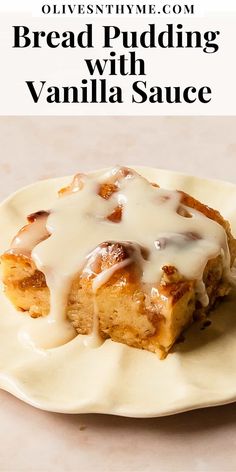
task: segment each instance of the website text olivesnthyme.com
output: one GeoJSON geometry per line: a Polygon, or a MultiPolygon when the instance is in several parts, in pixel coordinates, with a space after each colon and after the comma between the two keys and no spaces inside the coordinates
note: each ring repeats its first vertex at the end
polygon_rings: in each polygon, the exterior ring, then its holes
{"type": "Polygon", "coordinates": [[[40,11],[45,15],[53,14],[54,15],[162,15],[195,15],[195,4],[181,3],[169,3],[163,4],[156,3],[150,4],[146,3],[142,4],[121,4],[123,3],[115,4],[96,4],[92,3],[88,4],[43,4],[40,11]]]}

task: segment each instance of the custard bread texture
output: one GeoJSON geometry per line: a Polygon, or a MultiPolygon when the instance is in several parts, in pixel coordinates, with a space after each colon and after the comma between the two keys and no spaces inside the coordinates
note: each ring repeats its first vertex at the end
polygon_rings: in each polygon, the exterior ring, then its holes
{"type": "MultiPolygon", "coordinates": [[[[143,282],[139,258],[141,252],[143,259],[148,259],[148,250],[133,241],[122,242],[109,240],[100,242],[98,247],[94,248],[84,262],[83,266],[73,279],[68,295],[66,307],[66,315],[78,333],[85,335],[91,333],[94,325],[95,307],[99,333],[103,339],[110,338],[114,341],[123,343],[133,347],[145,349],[157,354],[163,359],[186,327],[199,317],[205,317],[217,300],[225,296],[230,291],[230,283],[224,275],[224,260],[221,254],[207,261],[204,270],[202,283],[209,303],[202,303],[199,297],[199,281],[188,279],[181,274],[176,267],[167,264],[162,267],[162,275],[160,280],[151,284],[143,282]],[[94,291],[94,281],[97,276],[109,270],[110,276],[94,291]]],[[[22,253],[13,249],[4,253],[1,257],[3,280],[6,295],[18,310],[29,313],[31,317],[49,316],[50,308],[50,293],[45,276],[37,267],[30,253],[22,253]]],[[[231,233],[229,223],[216,211],[201,203],[184,192],[179,192],[181,204],[178,209],[179,214],[187,218],[189,217],[186,207],[196,210],[223,227],[226,233],[232,267],[236,254],[236,242],[231,233]]],[[[129,171],[123,169],[115,180],[103,183],[96,189],[101,198],[108,200],[117,189],[120,179],[124,178],[129,171]]],[[[60,198],[65,198],[72,192],[79,192],[83,183],[83,175],[77,175],[71,186],[60,191],[60,198]]],[[[115,223],[122,219],[122,206],[118,206],[107,218],[115,223]]],[[[21,231],[26,231],[42,217],[42,212],[28,217],[28,223],[21,231]]],[[[182,237],[186,244],[198,238],[197,234],[186,232],[182,237]]],[[[46,229],[41,239],[45,239],[49,236],[46,229]]],[[[159,244],[166,244],[166,240],[160,240],[159,244]]]]}

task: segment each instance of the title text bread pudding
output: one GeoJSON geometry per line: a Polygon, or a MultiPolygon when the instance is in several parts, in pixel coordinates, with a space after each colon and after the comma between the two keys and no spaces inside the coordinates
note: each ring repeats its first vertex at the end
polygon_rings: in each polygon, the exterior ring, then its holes
{"type": "Polygon", "coordinates": [[[106,172],[96,177],[88,175],[78,174],[67,188],[62,189],[53,208],[37,212],[28,216],[28,224],[21,229],[13,240],[10,249],[1,256],[3,279],[6,293],[17,309],[26,312],[35,319],[35,332],[40,334],[40,342],[43,347],[52,347],[65,343],[78,334],[86,335],[85,339],[95,345],[107,338],[138,348],[146,349],[164,357],[185,328],[195,319],[206,315],[213,306],[216,300],[228,294],[231,286],[231,268],[236,255],[236,242],[231,233],[229,223],[216,211],[206,206],[183,192],[163,189],[148,181],[133,170],[119,167],[106,172]]]}

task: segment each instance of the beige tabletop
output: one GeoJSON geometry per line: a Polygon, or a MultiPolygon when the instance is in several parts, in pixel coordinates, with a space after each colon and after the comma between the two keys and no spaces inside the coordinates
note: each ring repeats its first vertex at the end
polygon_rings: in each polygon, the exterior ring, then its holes
{"type": "MultiPolygon", "coordinates": [[[[217,472],[236,471],[236,404],[194,411],[164,418],[142,420],[96,415],[60,415],[37,410],[21,402],[5,392],[0,392],[0,471],[31,471],[132,472],[145,471],[217,472]]],[[[141,117],[129,118],[118,117],[90,118],[40,118],[34,117],[12,118],[0,118],[0,137],[1,143],[0,170],[1,176],[0,195],[1,199],[21,187],[37,180],[118,164],[133,165],[146,165],[176,170],[201,176],[229,180],[236,183],[236,118],[199,117],[177,118],[166,117],[162,118],[141,117]]]]}

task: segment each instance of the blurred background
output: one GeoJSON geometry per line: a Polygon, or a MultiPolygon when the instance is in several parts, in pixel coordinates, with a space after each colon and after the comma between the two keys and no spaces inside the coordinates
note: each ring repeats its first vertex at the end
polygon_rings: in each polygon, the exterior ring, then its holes
{"type": "Polygon", "coordinates": [[[1,184],[0,189],[0,199],[21,187],[40,179],[72,174],[81,171],[86,171],[118,164],[127,165],[144,165],[175,170],[204,177],[216,178],[236,182],[236,117],[0,117],[0,140],[1,144],[0,167],[1,184]]]}

